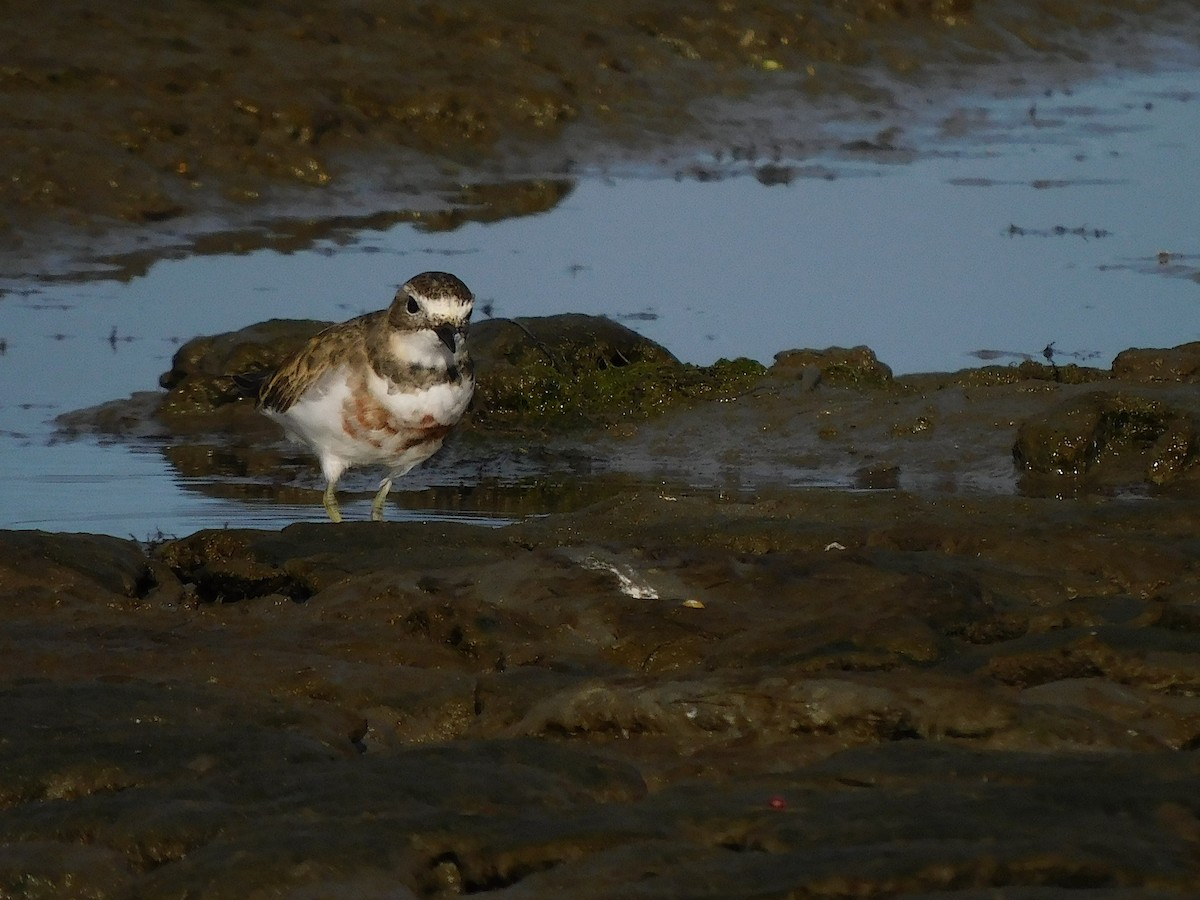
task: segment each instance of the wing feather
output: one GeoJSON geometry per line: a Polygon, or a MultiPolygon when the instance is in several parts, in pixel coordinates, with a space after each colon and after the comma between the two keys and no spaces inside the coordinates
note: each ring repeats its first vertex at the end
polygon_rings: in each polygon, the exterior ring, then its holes
{"type": "Polygon", "coordinates": [[[262,385],[258,397],[258,405],[262,408],[284,413],[291,408],[313,385],[323,374],[344,364],[366,365],[365,337],[373,323],[382,313],[377,312],[326,328],[308,341],[305,346],[284,361],[262,385]]]}

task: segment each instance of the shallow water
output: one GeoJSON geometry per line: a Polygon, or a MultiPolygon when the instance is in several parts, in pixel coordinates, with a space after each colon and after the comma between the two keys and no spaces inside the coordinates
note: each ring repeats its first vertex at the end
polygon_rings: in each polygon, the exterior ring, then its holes
{"type": "MultiPolygon", "coordinates": [[[[742,354],[768,362],[774,353],[790,347],[867,344],[898,373],[952,369],[1052,354],[1055,361],[1105,366],[1128,346],[1167,346],[1200,339],[1200,219],[1190,186],[1200,182],[1200,158],[1191,145],[1200,128],[1200,71],[1116,77],[1063,94],[976,99],[940,117],[942,131],[894,137],[895,150],[849,151],[823,159],[774,159],[748,164],[699,159],[692,174],[674,178],[648,170],[586,173],[559,207],[543,214],[429,234],[406,225],[325,242],[303,252],[190,257],[160,261],[134,280],[19,284],[0,300],[0,527],[93,531],[142,537],[228,524],[270,527],[323,517],[321,508],[208,497],[172,468],[157,448],[54,440],[52,418],[58,414],[155,387],[179,343],[197,334],[228,331],[271,317],[340,319],[386,305],[397,283],[424,269],[450,269],[465,279],[491,314],[507,316],[578,312],[612,315],[693,363],[742,354]]],[[[391,510],[390,517],[450,515],[488,521],[489,511],[391,510]]],[[[366,499],[346,504],[350,516],[365,511],[366,499]]]]}

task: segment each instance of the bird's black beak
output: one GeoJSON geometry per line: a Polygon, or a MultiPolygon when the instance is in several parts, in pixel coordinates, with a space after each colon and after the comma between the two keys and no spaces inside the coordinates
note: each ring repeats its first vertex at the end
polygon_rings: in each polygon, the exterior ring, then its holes
{"type": "Polygon", "coordinates": [[[453,355],[456,351],[456,329],[450,326],[441,326],[434,329],[436,334],[439,339],[448,349],[453,355]]]}

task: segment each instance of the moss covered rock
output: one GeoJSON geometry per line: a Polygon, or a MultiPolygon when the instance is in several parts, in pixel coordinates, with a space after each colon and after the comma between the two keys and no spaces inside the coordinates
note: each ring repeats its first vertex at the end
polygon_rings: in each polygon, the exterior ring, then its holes
{"type": "Polygon", "coordinates": [[[1200,455],[1200,441],[1192,414],[1163,401],[1125,392],[1097,391],[1078,398],[1073,398],[1021,423],[1013,452],[1015,461],[1024,471],[1042,475],[1076,477],[1086,475],[1142,474],[1142,480],[1157,484],[1167,483],[1195,465],[1200,455]]]}
{"type": "Polygon", "coordinates": [[[168,390],[158,410],[159,416],[171,424],[192,420],[197,425],[209,420],[222,408],[236,403],[244,397],[232,380],[232,375],[272,370],[289,355],[297,350],[311,337],[330,323],[314,320],[295,320],[273,319],[232,332],[194,338],[179,348],[172,360],[172,368],[160,377],[160,385],[168,390]]]}
{"type": "Polygon", "coordinates": [[[779,376],[812,379],[815,371],[821,381],[836,385],[856,387],[882,387],[892,384],[893,374],[889,366],[879,361],[874,352],[867,346],[857,346],[852,348],[832,347],[824,349],[796,349],[784,351],[775,355],[775,362],[771,369],[772,374],[779,376]]]}
{"type": "Polygon", "coordinates": [[[608,318],[574,314],[557,316],[486,321],[472,331],[473,353],[477,361],[479,381],[471,419],[479,426],[504,429],[556,429],[644,419],[670,407],[706,396],[731,396],[749,389],[767,370],[759,363],[745,359],[720,361],[704,368],[680,362],[663,347],[608,318]]]}
{"type": "MultiPolygon", "coordinates": [[[[702,367],[681,363],[663,347],[608,318],[576,314],[487,320],[472,326],[471,343],[478,379],[471,421],[488,429],[543,431],[644,419],[671,406],[706,396],[732,396],[749,388],[767,370],[758,362],[742,359],[702,367]]],[[[207,426],[218,430],[238,423],[253,410],[231,379],[233,374],[272,370],[328,322],[275,319],[225,334],[195,338],[182,346],[159,382],[168,390],[157,412],[171,428],[193,430],[207,426]]]]}

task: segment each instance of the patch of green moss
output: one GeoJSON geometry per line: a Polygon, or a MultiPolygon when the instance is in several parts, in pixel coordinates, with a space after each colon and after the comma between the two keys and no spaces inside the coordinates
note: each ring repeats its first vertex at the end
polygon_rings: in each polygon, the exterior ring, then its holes
{"type": "Polygon", "coordinates": [[[1141,397],[1117,394],[1103,410],[1102,425],[1104,437],[1108,441],[1127,441],[1137,443],[1153,443],[1164,433],[1175,414],[1164,403],[1141,397]]]}
{"type": "Polygon", "coordinates": [[[1014,449],[1014,460],[1026,471],[1057,476],[1080,476],[1098,467],[1118,463],[1126,450],[1147,454],[1145,476],[1156,483],[1164,483],[1191,466],[1195,462],[1197,442],[1195,425],[1186,413],[1154,399],[1123,393],[1098,392],[1065,403],[1038,417],[1022,423],[1014,449]]]}
{"type": "Polygon", "coordinates": [[[551,358],[529,359],[507,371],[480,380],[473,418],[481,427],[526,428],[549,430],[608,425],[628,421],[639,421],[703,398],[733,397],[750,389],[767,371],[761,364],[749,359],[725,360],[703,367],[658,359],[643,359],[617,364],[573,365],[566,371],[551,358]]]}

